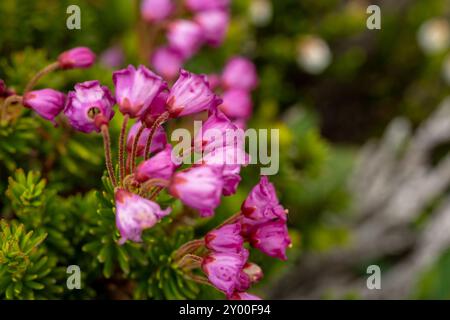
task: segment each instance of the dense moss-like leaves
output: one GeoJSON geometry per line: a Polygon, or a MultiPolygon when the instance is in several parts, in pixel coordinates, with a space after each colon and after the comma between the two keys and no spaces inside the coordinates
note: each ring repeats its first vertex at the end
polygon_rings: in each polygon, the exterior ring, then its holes
{"type": "Polygon", "coordinates": [[[26,232],[23,224],[19,224],[15,222],[9,223],[3,220],[0,223],[0,297],[8,299],[32,299],[55,298],[63,292],[61,285],[62,277],[61,269],[56,267],[56,258],[49,255],[42,243],[46,239],[46,233],[36,234],[32,231],[26,232]]]}

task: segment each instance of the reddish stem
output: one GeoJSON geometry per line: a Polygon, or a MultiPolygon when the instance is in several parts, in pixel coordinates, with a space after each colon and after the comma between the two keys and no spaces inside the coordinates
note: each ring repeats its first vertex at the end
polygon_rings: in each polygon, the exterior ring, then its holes
{"type": "Polygon", "coordinates": [[[111,144],[110,140],[109,129],[107,125],[102,125],[101,130],[103,136],[104,144],[105,160],[106,166],[111,182],[115,188],[117,186],[117,182],[115,176],[112,162],[111,153],[111,144]]]}
{"type": "Polygon", "coordinates": [[[121,130],[119,138],[119,181],[122,186],[125,172],[125,139],[127,126],[129,118],[129,115],[126,114],[123,121],[121,130]]]}
{"type": "Polygon", "coordinates": [[[45,67],[41,70],[29,81],[24,90],[24,95],[28,92],[32,90],[33,88],[42,77],[58,69],[59,67],[59,63],[57,62],[53,62],[45,67]]]}
{"type": "Polygon", "coordinates": [[[133,172],[135,168],[136,164],[137,151],[138,147],[138,143],[143,132],[146,128],[143,122],[142,124],[135,136],[133,142],[131,154],[130,169],[131,172],[133,172]]]}
{"type": "Polygon", "coordinates": [[[183,245],[175,252],[174,257],[175,260],[179,260],[180,259],[185,255],[193,252],[204,244],[204,240],[202,239],[198,239],[187,242],[183,245]]]}
{"type": "Polygon", "coordinates": [[[150,130],[149,136],[146,143],[144,153],[144,159],[148,159],[150,155],[150,151],[153,138],[154,135],[158,127],[162,125],[169,117],[169,113],[165,112],[158,117],[153,124],[150,130]]]}

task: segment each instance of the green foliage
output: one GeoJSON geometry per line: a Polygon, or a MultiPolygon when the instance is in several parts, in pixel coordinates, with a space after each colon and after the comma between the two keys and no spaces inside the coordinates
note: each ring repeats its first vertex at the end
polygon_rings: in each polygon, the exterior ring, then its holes
{"type": "Polygon", "coordinates": [[[67,237],[67,233],[69,226],[67,223],[68,218],[67,213],[70,211],[65,200],[58,197],[55,191],[46,189],[46,181],[40,177],[40,174],[32,171],[27,174],[22,170],[17,170],[13,177],[9,177],[9,186],[6,194],[11,201],[12,208],[18,220],[24,224],[27,228],[34,229],[38,229],[48,233],[47,245],[60,254],[64,256],[68,256],[72,255],[74,251],[67,237]]]}
{"type": "Polygon", "coordinates": [[[169,299],[174,300],[195,299],[200,292],[200,287],[191,280],[187,280],[184,272],[175,265],[171,254],[182,245],[193,238],[193,230],[189,228],[181,228],[175,231],[175,234],[170,235],[159,228],[147,233],[144,240],[148,247],[145,253],[144,265],[132,274],[132,278],[136,280],[136,289],[134,295],[136,299],[152,298],[153,299],[169,299]]]}
{"type": "Polygon", "coordinates": [[[418,299],[439,299],[448,300],[450,297],[450,290],[447,284],[449,283],[450,279],[450,251],[447,250],[442,256],[437,263],[424,272],[419,279],[419,283],[415,292],[411,298],[418,299]]]}
{"type": "Polygon", "coordinates": [[[119,266],[122,272],[126,275],[130,273],[130,259],[133,258],[143,263],[144,257],[140,249],[140,245],[128,242],[122,246],[118,245],[119,235],[115,222],[114,190],[107,177],[103,177],[103,183],[105,187],[105,191],[101,193],[97,191],[96,196],[98,207],[95,217],[91,217],[92,226],[89,229],[90,239],[82,248],[83,251],[93,255],[95,263],[92,265],[97,265],[102,267],[103,277],[110,278],[113,274],[117,265],[119,266]]]}
{"type": "MultiPolygon", "coordinates": [[[[174,263],[172,255],[181,245],[193,239],[193,230],[189,228],[182,228],[175,230],[171,230],[172,219],[167,218],[151,229],[144,231],[142,243],[133,243],[129,241],[122,245],[118,245],[119,235],[115,222],[114,195],[113,189],[107,177],[103,176],[104,191],[95,193],[98,208],[94,217],[90,217],[92,225],[88,230],[88,242],[82,246],[83,252],[93,256],[92,262],[88,267],[92,269],[99,268],[105,278],[115,278],[124,276],[135,282],[136,288],[132,296],[137,299],[193,299],[199,294],[200,290],[198,286],[190,280],[186,279],[184,273],[174,263]]],[[[167,205],[162,198],[157,201],[163,206],[167,205]]]]}
{"type": "Polygon", "coordinates": [[[61,278],[61,273],[56,266],[56,258],[49,256],[42,244],[47,235],[44,233],[34,235],[33,231],[26,232],[23,224],[19,224],[15,222],[9,224],[5,221],[1,219],[0,224],[0,297],[8,299],[32,299],[53,298],[62,293],[62,288],[58,285],[57,280],[61,278]]]}
{"type": "MultiPolygon", "coordinates": [[[[58,195],[56,191],[46,185],[46,180],[42,179],[39,173],[32,171],[26,174],[23,170],[17,170],[14,176],[10,178],[7,193],[15,219],[22,223],[20,230],[26,228],[39,230],[46,233],[32,244],[41,248],[36,259],[46,258],[49,267],[59,270],[71,264],[78,264],[83,272],[83,288],[82,292],[54,291],[43,291],[39,298],[74,297],[83,298],[92,297],[102,293],[93,291],[92,287],[101,275],[112,283],[125,279],[137,283],[133,296],[139,299],[193,299],[202,292],[198,286],[186,277],[173,261],[172,255],[182,244],[193,239],[195,230],[188,228],[172,229],[172,219],[168,218],[152,229],[144,232],[144,241],[140,243],[133,243],[129,241],[123,245],[118,244],[119,234],[115,224],[114,191],[108,179],[104,176],[103,181],[105,190],[102,192],[92,191],[83,196],[79,195],[64,198],[58,195]],[[46,236],[46,242],[41,243],[46,236]]],[[[1,272],[0,283],[11,282],[1,272]]],[[[30,247],[23,247],[23,252],[28,251],[30,247]]],[[[167,201],[162,194],[161,203],[167,201]]],[[[61,271],[57,279],[62,282],[61,271]]],[[[107,296],[112,294],[105,288],[107,296]]],[[[20,236],[17,241],[20,245],[20,236]]]]}
{"type": "Polygon", "coordinates": [[[96,51],[106,46],[115,40],[111,35],[119,36],[132,25],[133,17],[134,1],[110,0],[98,0],[94,1],[86,0],[52,0],[40,1],[14,0],[14,1],[0,1],[0,30],[2,30],[2,37],[0,43],[0,56],[6,56],[10,50],[20,50],[27,46],[37,47],[52,50],[52,58],[56,58],[58,53],[68,48],[81,44],[89,46],[96,51]],[[67,31],[66,20],[69,16],[66,12],[68,6],[78,4],[82,13],[82,30],[67,31]],[[109,14],[104,14],[106,6],[109,14]]]}
{"type": "MultiPolygon", "coordinates": [[[[6,58],[0,58],[0,68],[2,75],[7,81],[7,85],[15,90],[20,94],[23,90],[29,80],[40,70],[52,62],[47,56],[47,52],[45,50],[41,49],[26,48],[25,50],[17,52],[6,58]]],[[[49,77],[45,77],[40,81],[40,85],[44,87],[60,88],[64,81],[64,77],[62,73],[55,72],[49,77]]]]}
{"type": "Polygon", "coordinates": [[[39,173],[33,172],[29,172],[26,176],[23,170],[18,170],[14,177],[9,177],[9,186],[7,194],[11,200],[13,209],[15,210],[16,215],[28,225],[35,227],[42,224],[42,213],[44,210],[43,206],[47,203],[48,194],[44,193],[46,184],[45,180],[41,180],[39,173]]]}
{"type": "Polygon", "coordinates": [[[19,118],[18,120],[8,124],[0,124],[0,166],[9,171],[15,170],[17,161],[20,157],[30,153],[35,142],[35,133],[34,133],[38,126],[38,122],[31,118],[19,118]]]}

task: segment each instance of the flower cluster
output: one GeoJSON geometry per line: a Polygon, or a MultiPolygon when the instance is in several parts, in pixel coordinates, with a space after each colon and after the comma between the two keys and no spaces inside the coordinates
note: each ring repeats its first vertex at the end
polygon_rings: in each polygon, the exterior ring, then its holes
{"type": "MultiPolygon", "coordinates": [[[[142,65],[137,67],[132,66],[113,72],[114,93],[96,80],[86,81],[75,85],[73,90],[65,94],[52,89],[31,90],[34,84],[29,85],[22,96],[9,95],[10,102],[21,102],[25,107],[33,110],[43,118],[55,123],[55,117],[62,112],[73,129],[84,133],[101,132],[104,140],[106,168],[115,193],[115,221],[120,237],[117,244],[122,245],[127,241],[141,242],[143,231],[153,227],[172,211],[171,207],[161,208],[156,199],[159,193],[166,189],[168,195],[197,211],[201,217],[213,216],[223,197],[235,194],[241,180],[240,169],[249,163],[249,155],[245,152],[243,132],[235,122],[249,119],[251,107],[243,106],[236,100],[233,107],[222,100],[214,90],[221,88],[226,95],[239,90],[249,95],[258,82],[254,65],[244,58],[238,57],[229,61],[222,75],[210,83],[206,75],[200,75],[181,69],[177,80],[171,85],[162,77],[142,65]],[[200,131],[192,140],[192,151],[200,153],[202,157],[188,168],[180,169],[182,155],[176,154],[167,139],[165,122],[200,113],[207,117],[200,131]],[[109,124],[115,113],[115,105],[124,118],[119,139],[119,154],[117,167],[112,164],[109,124]],[[128,130],[129,120],[135,121],[128,130]]],[[[286,249],[291,243],[286,225],[288,212],[280,205],[273,184],[264,176],[252,190],[242,205],[240,212],[209,233],[202,239],[186,243],[175,252],[175,264],[190,275],[191,269],[201,269],[207,276],[204,280],[226,294],[228,299],[260,299],[245,292],[263,276],[261,268],[249,260],[249,246],[256,248],[271,257],[286,260],[286,249]],[[193,255],[201,247],[207,252],[201,256],[193,255]]],[[[56,62],[47,67],[41,74],[57,69],[86,68],[94,63],[95,55],[87,48],[76,48],[61,54],[56,62]]],[[[201,24],[202,16],[221,10],[226,13],[227,1],[210,1],[190,0],[186,3],[189,9],[196,12],[195,23],[201,24]]],[[[171,1],[143,1],[143,11],[147,19],[154,21],[167,18],[172,12],[171,1]]],[[[7,89],[4,82],[0,80],[0,95],[7,97],[7,89]]]]}
{"type": "Polygon", "coordinates": [[[243,204],[241,212],[235,218],[236,222],[224,225],[208,233],[204,239],[206,248],[210,251],[202,261],[202,268],[211,283],[217,288],[225,293],[229,299],[255,299],[256,297],[245,292],[254,283],[260,280],[263,276],[262,270],[258,265],[248,262],[249,252],[243,245],[247,241],[251,246],[270,256],[286,260],[286,248],[291,244],[286,225],[287,215],[284,209],[278,202],[274,187],[264,175],[258,185],[254,187],[243,204]]]}
{"type": "Polygon", "coordinates": [[[184,62],[198,52],[202,45],[206,44],[215,47],[219,46],[223,41],[226,35],[229,23],[229,0],[184,0],[184,7],[188,9],[188,15],[183,15],[177,7],[174,0],[144,0],[141,4],[141,16],[145,21],[154,25],[165,26],[167,33],[167,44],[156,49],[151,56],[150,61],[155,70],[159,73],[166,79],[170,80],[175,78],[184,62]]]}
{"type": "Polygon", "coordinates": [[[243,136],[239,134],[239,128],[229,120],[227,116],[217,109],[212,111],[209,117],[204,123],[200,134],[195,139],[194,145],[196,146],[197,150],[202,152],[202,163],[213,166],[222,168],[223,183],[222,190],[223,195],[228,196],[235,193],[241,178],[239,174],[242,166],[249,164],[249,155],[245,154],[243,136]]]}
{"type": "Polygon", "coordinates": [[[254,187],[242,205],[241,209],[242,217],[241,215],[242,232],[243,236],[249,241],[251,245],[269,256],[278,258],[283,260],[287,260],[286,253],[286,249],[291,243],[289,238],[286,224],[287,218],[287,211],[279,203],[274,186],[268,180],[267,176],[262,176],[259,184],[254,187]]]}
{"type": "Polygon", "coordinates": [[[27,108],[31,109],[36,112],[39,116],[56,124],[55,119],[63,110],[66,104],[66,95],[58,91],[49,88],[31,91],[32,88],[39,78],[48,73],[54,70],[59,69],[88,68],[95,62],[95,55],[89,48],[83,47],[77,47],[59,54],[58,60],[44,69],[33,79],[30,82],[25,89],[23,96],[18,96],[13,92],[5,87],[3,80],[0,80],[0,96],[11,97],[11,102],[20,102],[27,108]]]}
{"type": "Polygon", "coordinates": [[[237,223],[226,225],[208,233],[205,238],[205,245],[211,251],[202,259],[202,269],[207,276],[209,281],[218,289],[224,292],[229,299],[236,299],[234,297],[244,293],[250,288],[251,284],[260,280],[263,276],[261,268],[255,264],[248,263],[249,251],[243,246],[244,242],[241,232],[241,225],[237,223]]]}

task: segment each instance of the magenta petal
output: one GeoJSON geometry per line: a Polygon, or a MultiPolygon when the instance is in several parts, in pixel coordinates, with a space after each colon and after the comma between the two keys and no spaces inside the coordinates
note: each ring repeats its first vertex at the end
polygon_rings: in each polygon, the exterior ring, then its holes
{"type": "Polygon", "coordinates": [[[156,96],[145,114],[141,117],[141,121],[145,123],[148,128],[151,128],[154,123],[160,115],[161,116],[166,110],[166,103],[168,95],[168,92],[164,91],[160,93],[160,94],[156,96]]]}
{"type": "Polygon", "coordinates": [[[141,15],[145,21],[150,22],[159,22],[164,20],[170,16],[173,12],[175,8],[175,5],[172,0],[143,0],[141,3],[141,15]]]}
{"type": "Polygon", "coordinates": [[[237,142],[242,143],[243,137],[243,132],[241,137],[239,136],[238,129],[228,118],[223,112],[218,111],[214,111],[209,115],[208,119],[204,122],[200,131],[195,138],[194,143],[198,152],[206,148],[211,149],[214,147],[222,147],[229,143],[235,142],[233,136],[240,137],[237,142]],[[232,138],[225,139],[230,136],[232,138]],[[232,139],[234,141],[227,141],[232,139]]]}
{"type": "Polygon", "coordinates": [[[141,183],[151,179],[157,179],[170,180],[172,175],[177,167],[179,166],[177,162],[172,159],[172,146],[168,143],[164,149],[149,159],[143,162],[137,167],[135,175],[136,180],[141,183]]]}
{"type": "Polygon", "coordinates": [[[291,243],[290,236],[289,238],[286,222],[280,219],[279,220],[266,222],[266,223],[259,225],[251,232],[249,240],[252,246],[258,249],[269,256],[285,260],[287,259],[286,253],[286,249],[291,243]]]}
{"type": "Polygon", "coordinates": [[[209,11],[204,11],[197,14],[194,19],[199,24],[203,31],[204,36],[208,44],[215,47],[219,46],[223,42],[227,32],[229,23],[229,13],[225,10],[207,10],[209,11]]]}
{"type": "Polygon", "coordinates": [[[225,294],[230,295],[234,292],[237,285],[239,285],[239,279],[241,275],[242,268],[246,261],[244,259],[242,255],[233,253],[211,253],[203,259],[202,268],[211,283],[218,289],[224,292],[225,294]]]}
{"type": "Polygon", "coordinates": [[[160,151],[163,150],[167,143],[167,137],[164,128],[161,126],[159,126],[154,135],[153,138],[150,148],[150,153],[155,153],[160,151]]]}
{"type": "Polygon", "coordinates": [[[183,203],[192,208],[199,210],[202,217],[214,215],[214,209],[219,206],[223,187],[222,172],[222,168],[213,166],[200,165],[202,166],[195,166],[183,171],[175,173],[172,179],[169,191],[175,197],[180,199],[183,203]]]}
{"type": "MultiPolygon", "coordinates": [[[[261,223],[257,220],[249,219],[242,215],[240,220],[241,226],[241,234],[247,241],[253,230],[255,230],[261,223]]],[[[265,221],[261,222],[263,223],[267,221],[265,221]]]]}
{"type": "Polygon", "coordinates": [[[230,4],[230,0],[185,0],[186,5],[191,11],[198,12],[215,9],[224,9],[228,8],[230,4]]]}
{"type": "Polygon", "coordinates": [[[219,100],[210,88],[206,78],[206,76],[193,74],[185,70],[180,70],[180,76],[173,86],[170,91],[167,102],[167,107],[169,112],[173,118],[192,114],[207,110],[212,106],[218,103],[219,100]]]}
{"type": "Polygon", "coordinates": [[[269,181],[267,176],[262,176],[260,181],[251,191],[242,205],[241,209],[243,214],[248,218],[262,222],[273,219],[279,218],[286,221],[286,215],[284,210],[279,203],[274,186],[269,181]]]}
{"type": "Polygon", "coordinates": [[[223,99],[223,103],[219,107],[220,110],[230,118],[235,119],[247,119],[251,117],[253,107],[251,95],[248,91],[241,89],[230,89],[222,95],[223,99]]]}
{"type": "Polygon", "coordinates": [[[202,152],[201,163],[213,166],[223,166],[223,182],[224,180],[223,193],[226,196],[234,194],[241,179],[239,174],[241,165],[247,165],[249,162],[249,155],[245,153],[243,146],[244,132],[240,130],[220,111],[214,111],[203,124],[201,132],[198,133],[194,141],[195,148],[198,152],[202,152]]]}
{"type": "Polygon", "coordinates": [[[221,80],[220,75],[216,74],[208,74],[207,77],[207,79],[209,83],[211,90],[214,90],[220,86],[221,82],[221,80]]]}
{"type": "Polygon", "coordinates": [[[222,147],[215,147],[210,145],[203,151],[202,163],[210,165],[228,165],[232,172],[237,165],[242,166],[240,165],[246,166],[249,162],[249,156],[242,148],[235,145],[229,145],[222,147]]]}
{"type": "Polygon", "coordinates": [[[227,298],[230,300],[262,300],[258,296],[250,294],[246,292],[235,292],[229,297],[227,298]]]}
{"type": "Polygon", "coordinates": [[[239,118],[234,120],[233,119],[233,123],[236,127],[245,131],[247,127],[247,123],[246,119],[239,118]]]}
{"type": "Polygon", "coordinates": [[[23,105],[34,110],[37,113],[44,119],[49,120],[55,123],[54,118],[63,110],[65,102],[65,95],[58,91],[51,89],[43,89],[29,92],[24,95],[23,101],[23,105]]]}
{"type": "Polygon", "coordinates": [[[240,171],[240,165],[226,165],[224,166],[223,175],[224,184],[223,191],[223,195],[225,196],[229,196],[235,194],[237,190],[239,184],[241,180],[240,171]]]}
{"type": "Polygon", "coordinates": [[[64,52],[59,55],[58,60],[59,65],[62,69],[81,68],[87,68],[91,66],[95,61],[95,55],[92,50],[86,47],[77,47],[70,50],[64,52]]]}
{"type": "Polygon", "coordinates": [[[245,272],[241,271],[238,276],[235,288],[235,291],[242,292],[247,290],[250,288],[251,284],[250,278],[245,272]]]}
{"type": "Polygon", "coordinates": [[[167,47],[162,47],[155,50],[151,57],[151,63],[155,70],[160,74],[166,79],[171,80],[175,78],[178,74],[180,69],[183,65],[184,59],[182,55],[179,51],[173,48],[167,47]]]}
{"type": "Polygon", "coordinates": [[[131,118],[140,117],[147,111],[155,97],[163,90],[167,88],[167,85],[163,79],[142,65],[136,69],[131,65],[126,69],[119,70],[113,73],[113,81],[116,89],[115,94],[116,100],[119,105],[120,111],[124,114],[128,114],[131,118]]]}
{"type": "Polygon", "coordinates": [[[210,231],[205,237],[205,244],[207,248],[216,252],[229,252],[238,253],[242,251],[244,241],[241,235],[240,236],[241,228],[240,223],[235,223],[226,225],[214,230],[210,231]]]}
{"type": "Polygon", "coordinates": [[[196,23],[192,21],[188,20],[177,20],[169,24],[167,35],[168,42],[170,47],[177,50],[185,60],[193,56],[200,48],[204,41],[203,31],[201,27],[196,23]]]}
{"type": "Polygon", "coordinates": [[[258,82],[258,78],[255,65],[249,60],[243,57],[235,57],[230,59],[224,69],[222,76],[222,80],[226,88],[231,88],[240,89],[248,91],[252,90],[257,86],[258,82]]]}
{"type": "Polygon", "coordinates": [[[86,81],[86,82],[75,84],[75,91],[70,91],[68,94],[66,104],[64,109],[64,113],[73,127],[78,130],[87,133],[94,131],[100,131],[101,125],[106,124],[111,120],[114,115],[113,106],[115,101],[106,85],[102,87],[98,81],[86,81]]]}
{"type": "Polygon", "coordinates": [[[115,195],[116,211],[116,224],[121,236],[119,243],[123,244],[127,239],[136,242],[141,242],[141,235],[143,230],[153,227],[160,219],[170,213],[171,209],[169,208],[162,210],[158,204],[122,189],[117,190],[115,195]]]}
{"type": "MultiPolygon", "coordinates": [[[[157,128],[157,129],[153,137],[152,142],[150,148],[150,152],[153,153],[160,151],[164,149],[167,143],[167,137],[164,128],[161,126],[157,128]]],[[[138,142],[137,147],[136,153],[138,157],[144,156],[145,147],[151,131],[149,128],[145,128],[142,133],[138,142]]],[[[134,138],[142,125],[142,121],[138,121],[130,128],[127,139],[127,144],[126,146],[129,153],[132,151],[132,146],[134,142],[134,138]]]]}

